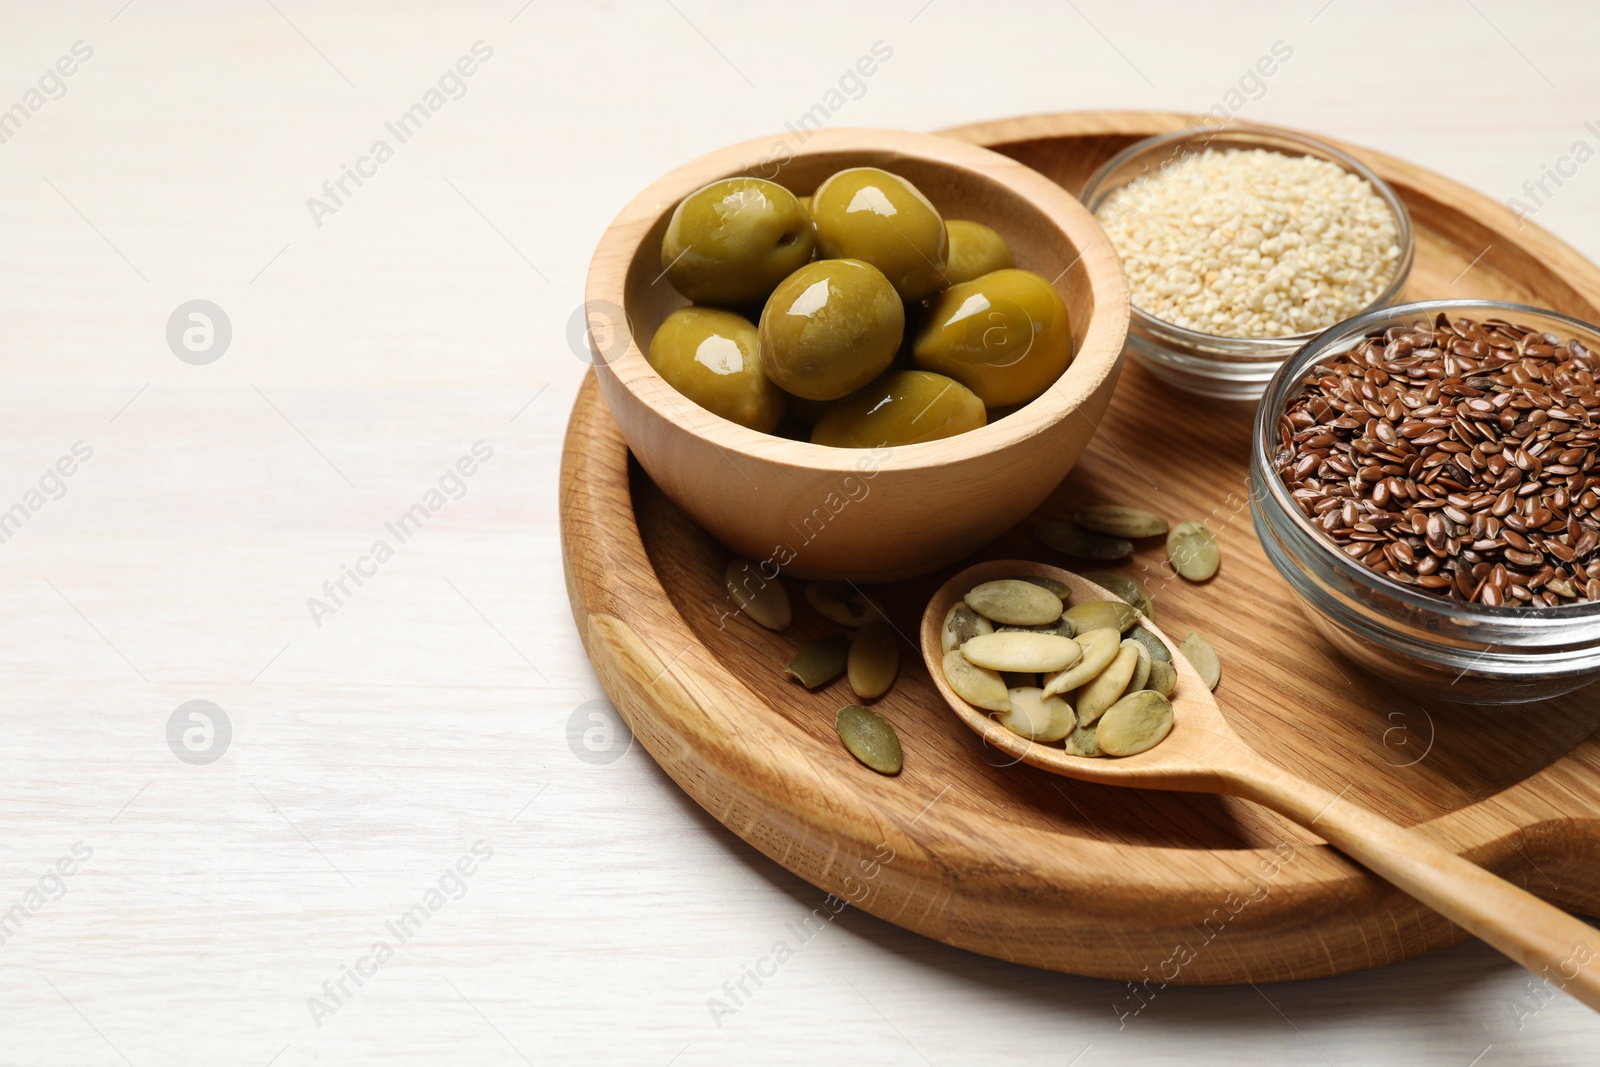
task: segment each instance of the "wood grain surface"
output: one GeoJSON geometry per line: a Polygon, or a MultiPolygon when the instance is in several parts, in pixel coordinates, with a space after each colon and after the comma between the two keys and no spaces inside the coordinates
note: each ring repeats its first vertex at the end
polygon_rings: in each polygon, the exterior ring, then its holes
{"type": "MultiPolygon", "coordinates": [[[[985,749],[932,692],[913,643],[923,605],[948,572],[876,589],[907,641],[903,676],[877,706],[897,726],[907,753],[904,773],[886,780],[856,765],[833,736],[833,711],[850,699],[842,684],[807,694],[778,670],[796,649],[836,628],[801,606],[792,629],[774,634],[728,614],[720,578],[729,553],[687,520],[634,468],[591,384],[574,409],[564,461],[563,500],[569,586],[591,656],[613,699],[666,771],[727,826],[805,879],[884,918],[953,944],[1034,966],[1134,980],[1165,967],[1170,983],[1242,982],[1311,977],[1384,964],[1451,943],[1461,932],[1271,813],[1234,799],[1115,790],[1063,781],[985,749]],[[885,842],[896,859],[860,876],[885,842]],[[1193,958],[1173,966],[1176,945],[1190,946],[1193,958]]],[[[1600,904],[1600,748],[1586,741],[1600,717],[1589,691],[1537,706],[1491,711],[1402,697],[1343,662],[1313,632],[1255,542],[1245,498],[1250,408],[1196,400],[1130,365],[1086,457],[1037,515],[1062,519],[1084,504],[1126,502],[1154,508],[1174,519],[1206,517],[1226,559],[1219,578],[1201,587],[1159,578],[1160,548],[1145,548],[1119,570],[1146,583],[1168,632],[1204,631],[1225,663],[1218,695],[1231,724],[1255,751],[1327,789],[1403,823],[1559,905],[1593,915],[1600,904]]],[[[1407,296],[1542,296],[1558,309],[1593,320],[1600,275],[1558,241],[1461,186],[1371,152],[1358,153],[1401,192],[1424,234],[1407,296]]],[[[1177,116],[1107,113],[1042,117],[960,132],[1038,167],[1070,189],[1110,154],[1139,136],[1182,124],[1177,116]]],[[[1032,539],[1027,522],[973,557],[1059,559],[1032,539]]]]}

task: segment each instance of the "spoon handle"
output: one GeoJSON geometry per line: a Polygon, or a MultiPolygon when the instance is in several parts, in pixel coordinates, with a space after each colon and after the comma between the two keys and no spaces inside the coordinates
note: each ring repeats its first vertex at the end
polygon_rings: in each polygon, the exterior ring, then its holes
{"type": "Polygon", "coordinates": [[[1228,791],[1266,806],[1315,833],[1353,859],[1539,976],[1554,989],[1561,989],[1596,1011],[1600,1011],[1600,931],[1477,865],[1449,851],[1418,832],[1398,824],[1259,758],[1235,764],[1228,791]]]}

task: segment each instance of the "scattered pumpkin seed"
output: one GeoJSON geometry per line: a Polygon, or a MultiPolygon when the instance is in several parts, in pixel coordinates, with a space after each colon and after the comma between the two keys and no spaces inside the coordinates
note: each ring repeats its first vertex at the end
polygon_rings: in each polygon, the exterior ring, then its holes
{"type": "Polygon", "coordinates": [[[1179,524],[1173,528],[1167,539],[1167,553],[1178,574],[1190,581],[1199,582],[1207,580],[1216,575],[1220,562],[1220,552],[1213,534],[1201,522],[1187,521],[1179,524]]]}
{"type": "Polygon", "coordinates": [[[1056,579],[1043,576],[1017,576],[1017,580],[1025,581],[1040,586],[1049,590],[1060,598],[1064,605],[1070,602],[1071,590],[1067,584],[1056,579]]]}
{"type": "Polygon", "coordinates": [[[947,613],[941,629],[942,648],[947,652],[962,645],[973,637],[994,632],[994,626],[990,621],[974,611],[964,603],[956,603],[947,613]]]}
{"type": "Polygon", "coordinates": [[[1052,742],[1061,740],[1069,734],[1076,723],[1072,706],[1058,696],[1045,697],[1041,689],[1034,687],[1020,687],[1009,690],[1010,709],[998,717],[998,721],[1013,732],[1035,741],[1052,742]]]}
{"type": "Polygon", "coordinates": [[[1012,579],[1001,579],[980,584],[967,592],[964,599],[968,607],[994,622],[1015,625],[1041,625],[1053,622],[1061,616],[1063,609],[1061,599],[1047,589],[1029,582],[1012,579]]]}
{"type": "Polygon", "coordinates": [[[1147,617],[1153,617],[1153,603],[1136,581],[1126,576],[1111,572],[1097,571],[1082,572],[1080,576],[1100,586],[1139,611],[1147,617]]]}
{"type": "Polygon", "coordinates": [[[1097,758],[1104,755],[1098,742],[1097,731],[1094,726],[1078,726],[1065,738],[1065,751],[1069,754],[1089,758],[1097,758]]]}
{"type": "Polygon", "coordinates": [[[1153,632],[1142,626],[1137,626],[1128,632],[1128,637],[1138,641],[1145,645],[1154,660],[1168,663],[1172,663],[1172,655],[1165,643],[1153,632]]]}
{"type": "Polygon", "coordinates": [[[844,626],[858,628],[883,615],[877,606],[850,584],[843,582],[810,582],[805,585],[804,594],[806,599],[816,611],[830,620],[844,626]]]}
{"type": "Polygon", "coordinates": [[[776,578],[766,579],[758,571],[755,565],[745,560],[735,559],[730,562],[725,572],[725,588],[740,612],[747,615],[762,626],[775,631],[784,630],[792,621],[792,611],[788,595],[781,581],[776,578]]]}
{"type": "Polygon", "coordinates": [[[1214,690],[1220,681],[1220,661],[1216,652],[1209,642],[1197,632],[1191,630],[1182,641],[1179,650],[1195,669],[1209,689],[1214,690]]]}
{"type": "Polygon", "coordinates": [[[1066,616],[1071,619],[1079,635],[1094,629],[1114,629],[1119,633],[1127,631],[1139,621],[1140,615],[1136,609],[1122,600],[1101,600],[1078,604],[1066,610],[1066,616]]]}
{"type": "Polygon", "coordinates": [[[1093,679],[1110,665],[1117,656],[1120,645],[1120,635],[1116,630],[1100,629],[1082,633],[1077,641],[1082,651],[1082,658],[1070,668],[1047,676],[1043,688],[1047,696],[1066,693],[1093,679]]]}
{"type": "Polygon", "coordinates": [[[858,705],[847,705],[839,710],[836,717],[836,729],[847,750],[862,763],[876,772],[887,775],[899,774],[903,766],[903,751],[896,732],[891,724],[874,710],[858,705]]]}
{"type": "Polygon", "coordinates": [[[1170,698],[1175,690],[1177,683],[1177,673],[1171,662],[1152,659],[1150,674],[1144,686],[1165,696],[1170,698]]]}
{"type": "Polygon", "coordinates": [[[1155,537],[1167,533],[1168,527],[1166,520],[1150,512],[1130,507],[1111,505],[1099,505],[1080,510],[1075,517],[1079,527],[1098,533],[1123,538],[1138,538],[1155,537]]]}
{"type": "Polygon", "coordinates": [[[1123,559],[1133,554],[1134,548],[1132,543],[1124,539],[1104,536],[1084,530],[1072,523],[1052,522],[1042,522],[1035,528],[1036,537],[1047,546],[1066,555],[1085,560],[1108,561],[1123,559]]]}
{"type": "Polygon", "coordinates": [[[857,697],[864,700],[874,699],[886,693],[897,675],[899,663],[899,653],[896,633],[886,621],[880,619],[868,623],[849,644],[847,668],[849,685],[857,697]]]}
{"type": "Polygon", "coordinates": [[[1130,646],[1119,646],[1118,654],[1105,669],[1082,687],[1078,694],[1075,708],[1078,722],[1084,725],[1092,724],[1126,692],[1138,661],[1137,645],[1130,646]]]}
{"type": "Polygon", "coordinates": [[[851,639],[848,635],[840,634],[826,637],[808,646],[795,655],[784,669],[784,673],[797,680],[808,689],[816,689],[828,683],[845,671],[851,647],[851,639]]]}
{"type": "Polygon", "coordinates": [[[1002,711],[1009,709],[1009,698],[1006,686],[998,672],[974,665],[965,658],[960,649],[951,649],[945,653],[941,666],[947,685],[967,702],[985,710],[1002,711]]]}
{"type": "Polygon", "coordinates": [[[1132,692],[1146,688],[1153,664],[1153,657],[1143,643],[1132,639],[1124,639],[1121,646],[1134,648],[1138,657],[1133,674],[1128,684],[1127,691],[1132,692]]]}
{"type": "Polygon", "coordinates": [[[1124,696],[1104,712],[1096,728],[1096,741],[1106,754],[1114,756],[1130,756],[1151,748],[1170,734],[1174,720],[1172,705],[1163,695],[1149,690],[1141,690],[1124,696]]]}

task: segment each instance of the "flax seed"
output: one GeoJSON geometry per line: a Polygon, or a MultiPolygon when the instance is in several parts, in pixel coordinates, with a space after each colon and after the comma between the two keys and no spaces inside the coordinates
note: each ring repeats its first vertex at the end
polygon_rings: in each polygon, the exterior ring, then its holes
{"type": "Polygon", "coordinates": [[[1275,465],[1297,506],[1351,559],[1406,585],[1449,599],[1543,607],[1600,599],[1600,359],[1581,344],[1497,320],[1481,323],[1439,315],[1432,323],[1381,330],[1313,369],[1302,392],[1280,416],[1275,465]]]}

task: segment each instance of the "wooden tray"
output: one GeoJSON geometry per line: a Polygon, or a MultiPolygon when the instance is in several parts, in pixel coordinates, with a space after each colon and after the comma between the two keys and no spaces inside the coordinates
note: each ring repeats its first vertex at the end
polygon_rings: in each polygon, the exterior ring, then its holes
{"type": "MultiPolygon", "coordinates": [[[[904,773],[885,779],[855,763],[833,734],[834,711],[852,699],[843,681],[808,694],[779,671],[798,647],[838,628],[808,609],[795,586],[796,624],[776,635],[738,618],[721,627],[725,551],[671,506],[631,462],[592,377],[581,391],[570,422],[562,467],[562,523],[568,588],[580,632],[603,685],[645,748],[694,799],[746,841],[811,883],[884,919],[953,945],[1030,965],[1088,975],[1177,983],[1267,981],[1327,975],[1404,959],[1457,941],[1462,933],[1277,816],[1234,799],[1109,789],[1010,765],[941,707],[914,645],[921,609],[948,571],[877,591],[904,637],[901,678],[877,707],[897,725],[906,753],[904,773]]],[[[1057,518],[1094,501],[1153,505],[1173,519],[1208,516],[1226,560],[1219,578],[1204,588],[1160,581],[1158,548],[1117,569],[1152,581],[1157,619],[1169,633],[1208,633],[1225,663],[1218,699],[1245,741],[1303,775],[1408,824],[1561,906],[1600,914],[1600,741],[1587,740],[1600,719],[1593,689],[1544,705],[1497,711],[1419,704],[1360,674],[1316,636],[1258,546],[1248,514],[1246,479],[1251,409],[1178,394],[1129,362],[1101,431],[1073,473],[1037,514],[1057,518]]],[[[1418,228],[1418,255],[1405,298],[1476,296],[1514,299],[1600,320],[1600,271],[1553,237],[1471,190],[1380,153],[1350,149],[1400,190],[1418,228]]],[[[1023,161],[1076,192],[1097,164],[1138,138],[1190,124],[1183,115],[1092,111],[1019,119],[950,131],[1023,161]]],[[[1031,539],[1031,519],[974,557],[1066,561],[1031,539]]]]}

